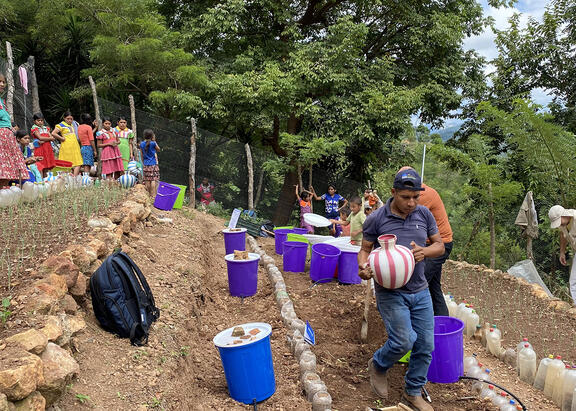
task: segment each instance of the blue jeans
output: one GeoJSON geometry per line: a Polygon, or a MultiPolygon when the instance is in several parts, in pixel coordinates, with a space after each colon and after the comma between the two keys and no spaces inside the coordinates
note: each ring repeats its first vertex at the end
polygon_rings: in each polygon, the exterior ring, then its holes
{"type": "Polygon", "coordinates": [[[428,289],[412,294],[398,292],[377,287],[376,292],[377,306],[386,327],[388,339],[383,346],[374,353],[373,358],[376,369],[381,372],[387,371],[410,350],[412,351],[407,372],[405,376],[405,390],[408,395],[417,396],[421,395],[421,388],[427,383],[427,373],[432,358],[431,353],[434,348],[434,317],[431,297],[428,289]]]}

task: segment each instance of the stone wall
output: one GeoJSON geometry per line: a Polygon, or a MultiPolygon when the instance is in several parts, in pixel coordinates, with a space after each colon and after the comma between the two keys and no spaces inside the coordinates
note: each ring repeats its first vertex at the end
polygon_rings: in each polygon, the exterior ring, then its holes
{"type": "Polygon", "coordinates": [[[84,310],[92,310],[86,295],[91,275],[114,250],[120,247],[130,255],[136,248],[146,253],[154,253],[133,231],[139,226],[151,226],[154,218],[151,213],[150,199],[143,185],[138,185],[128,192],[126,200],[106,217],[100,217],[89,220],[90,233],[83,244],[72,243],[62,252],[43,261],[38,271],[30,273],[30,285],[12,299],[10,310],[16,312],[18,332],[0,341],[0,410],[43,410],[55,402],[62,394],[66,386],[79,372],[79,366],[73,357],[76,335],[86,327],[84,310]]]}

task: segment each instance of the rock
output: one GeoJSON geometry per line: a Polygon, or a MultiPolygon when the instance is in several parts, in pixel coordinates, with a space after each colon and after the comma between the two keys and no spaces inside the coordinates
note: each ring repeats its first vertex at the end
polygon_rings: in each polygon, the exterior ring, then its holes
{"type": "Polygon", "coordinates": [[[79,371],[79,366],[75,359],[65,350],[53,343],[49,343],[41,356],[43,367],[44,380],[39,384],[38,389],[42,395],[46,398],[46,405],[49,406],[55,402],[60,397],[66,386],[79,371]]]}
{"type": "Polygon", "coordinates": [[[142,250],[147,257],[148,257],[151,262],[156,262],[157,258],[158,258],[157,254],[152,248],[148,247],[144,248],[142,250]]]}
{"type": "Polygon", "coordinates": [[[124,216],[124,214],[119,210],[121,209],[113,209],[109,214],[108,212],[108,216],[110,219],[114,224],[118,224],[123,220],[124,216]]]}
{"type": "Polygon", "coordinates": [[[67,251],[70,253],[72,261],[79,269],[79,270],[83,272],[87,270],[91,263],[97,258],[95,253],[91,251],[89,255],[87,251],[85,246],[79,245],[73,245],[68,247],[67,251]]]}
{"type": "Polygon", "coordinates": [[[46,336],[49,341],[54,342],[63,334],[63,331],[60,318],[55,316],[49,316],[44,327],[39,330],[46,336]]]}
{"type": "Polygon", "coordinates": [[[576,319],[576,307],[569,309],[567,312],[571,317],[576,319]]]}
{"type": "Polygon", "coordinates": [[[86,287],[87,277],[82,274],[80,275],[79,275],[76,282],[73,287],[69,288],[69,292],[77,301],[80,300],[80,301],[85,297],[86,293],[86,287]]]}
{"type": "Polygon", "coordinates": [[[104,242],[99,239],[95,238],[90,241],[86,246],[93,250],[96,254],[97,258],[101,258],[106,256],[108,253],[108,248],[104,242]]]}
{"type": "Polygon", "coordinates": [[[153,226],[152,222],[148,221],[145,222],[145,227],[153,227],[153,226]]]}
{"type": "Polygon", "coordinates": [[[554,300],[549,303],[549,307],[555,310],[556,311],[562,312],[570,310],[572,307],[572,305],[564,301],[554,300]]]}
{"type": "Polygon", "coordinates": [[[60,299],[64,297],[68,290],[66,283],[67,279],[65,277],[55,274],[51,274],[48,278],[38,281],[33,284],[33,288],[37,295],[33,298],[29,298],[25,306],[26,310],[41,313],[49,313],[57,306],[60,299]]]}
{"type": "Polygon", "coordinates": [[[0,393],[0,411],[9,411],[10,409],[10,405],[14,406],[13,405],[9,403],[6,395],[2,393],[0,393]]]}
{"type": "MultiPolygon", "coordinates": [[[[59,305],[60,310],[63,311],[68,314],[72,314],[72,315],[76,313],[79,307],[72,295],[67,294],[60,300],[58,305],[59,305]]],[[[83,276],[79,276],[77,282],[81,282],[80,281],[83,276]]],[[[70,291],[72,294],[72,289],[70,291]]]]}
{"type": "Polygon", "coordinates": [[[25,350],[30,352],[34,354],[40,354],[45,348],[48,342],[48,339],[45,334],[33,328],[28,330],[11,336],[4,340],[8,342],[13,342],[21,346],[25,350]]]}
{"type": "Polygon", "coordinates": [[[173,219],[166,217],[159,217],[156,219],[158,223],[164,224],[173,224],[173,219]]]}
{"type": "Polygon", "coordinates": [[[113,233],[109,231],[103,231],[95,234],[96,238],[102,242],[103,242],[106,248],[106,251],[103,256],[106,256],[110,254],[117,248],[121,246],[121,242],[119,238],[113,233]]]}
{"type": "Polygon", "coordinates": [[[110,218],[106,217],[99,217],[88,220],[88,226],[92,228],[96,228],[108,230],[113,230],[116,225],[112,222],[110,218]]]}
{"type": "Polygon", "coordinates": [[[61,346],[65,346],[70,342],[70,338],[82,330],[86,327],[86,323],[81,314],[78,314],[74,316],[69,316],[65,314],[60,315],[61,326],[63,331],[61,336],[56,340],[56,343],[61,346]]]}
{"type": "Polygon", "coordinates": [[[38,384],[43,378],[43,371],[41,358],[28,352],[13,344],[0,351],[0,392],[6,395],[9,401],[18,401],[25,398],[36,390],[38,384]]]}
{"type": "Polygon", "coordinates": [[[516,351],[512,348],[507,348],[504,353],[503,357],[503,361],[510,366],[515,368],[516,366],[516,358],[517,360],[516,351]]]}
{"type": "Polygon", "coordinates": [[[144,205],[148,205],[150,201],[150,198],[147,191],[145,186],[141,184],[137,184],[134,188],[131,189],[129,197],[132,200],[136,202],[144,205]]]}
{"type": "Polygon", "coordinates": [[[68,286],[69,287],[73,286],[76,281],[77,277],[79,273],[79,268],[74,263],[71,259],[64,256],[58,255],[60,256],[51,256],[41,264],[41,270],[45,272],[46,274],[53,273],[66,277],[66,281],[68,286]]]}
{"type": "Polygon", "coordinates": [[[90,275],[90,276],[102,265],[102,261],[100,260],[95,260],[91,265],[89,269],[85,274],[90,275]]]}
{"type": "Polygon", "coordinates": [[[26,398],[20,401],[14,403],[13,411],[44,411],[47,405],[48,405],[46,400],[39,391],[35,391],[26,398]]]}

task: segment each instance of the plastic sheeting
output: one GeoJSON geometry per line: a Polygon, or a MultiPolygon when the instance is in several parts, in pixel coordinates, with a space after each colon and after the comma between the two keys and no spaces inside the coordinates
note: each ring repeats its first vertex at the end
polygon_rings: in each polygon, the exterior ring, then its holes
{"type": "Polygon", "coordinates": [[[542,280],[532,260],[527,259],[522,261],[518,262],[511,267],[507,271],[512,275],[522,278],[526,280],[530,283],[534,283],[540,285],[550,297],[554,297],[542,280]]]}

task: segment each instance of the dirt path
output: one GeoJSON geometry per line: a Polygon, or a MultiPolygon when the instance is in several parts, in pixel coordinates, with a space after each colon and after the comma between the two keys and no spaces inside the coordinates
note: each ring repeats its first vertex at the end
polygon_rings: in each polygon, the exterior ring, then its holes
{"type": "Polygon", "coordinates": [[[273,397],[260,405],[258,409],[311,409],[302,396],[298,378],[298,366],[286,346],[286,333],[280,320],[267,276],[260,270],[257,295],[243,300],[229,296],[222,235],[223,221],[210,215],[186,210],[164,214],[174,219],[174,225],[157,225],[137,232],[127,249],[148,279],[162,316],[154,326],[147,346],[138,348],[101,330],[93,316],[87,315],[88,331],[78,337],[77,345],[80,351],[76,355],[81,368],[81,377],[70,386],[67,395],[56,405],[61,409],[78,409],[87,408],[107,410],[182,409],[200,410],[211,409],[249,409],[229,398],[219,355],[211,340],[219,331],[238,324],[255,321],[267,322],[273,326],[272,347],[277,389],[273,397]]]}

